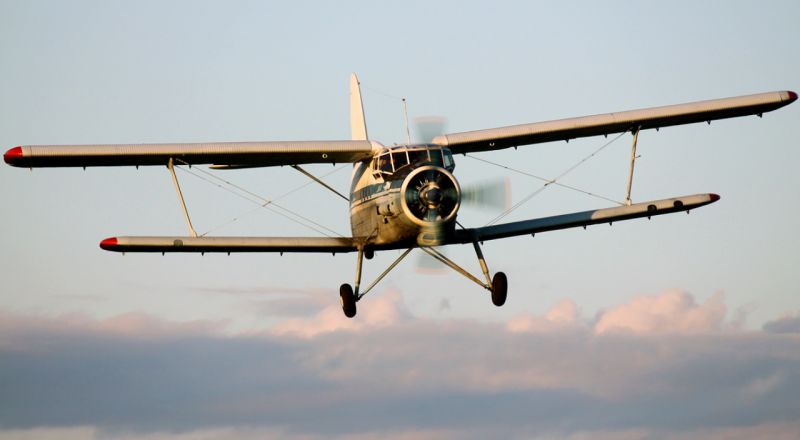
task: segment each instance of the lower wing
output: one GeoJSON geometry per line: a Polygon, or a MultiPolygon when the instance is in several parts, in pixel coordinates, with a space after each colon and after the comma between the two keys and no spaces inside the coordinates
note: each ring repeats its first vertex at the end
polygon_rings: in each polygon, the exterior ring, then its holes
{"type": "Polygon", "coordinates": [[[139,237],[115,237],[104,240],[100,243],[100,247],[105,250],[119,252],[158,253],[198,253],[213,252],[220,253],[243,252],[255,252],[336,253],[345,253],[358,250],[355,243],[351,238],[321,237],[175,237],[153,236],[141,236],[139,237]]]}
{"type": "Polygon", "coordinates": [[[630,205],[555,216],[509,223],[470,229],[456,230],[452,240],[448,240],[448,244],[463,244],[475,241],[484,241],[570,228],[583,227],[590,225],[613,222],[685,211],[689,211],[715,202],[721,198],[715,194],[700,194],[640,203],[630,205]]]}

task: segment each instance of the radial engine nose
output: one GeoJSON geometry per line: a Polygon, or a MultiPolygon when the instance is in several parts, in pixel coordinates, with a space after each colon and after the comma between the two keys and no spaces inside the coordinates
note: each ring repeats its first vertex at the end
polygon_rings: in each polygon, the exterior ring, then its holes
{"type": "Polygon", "coordinates": [[[439,245],[444,243],[448,230],[452,228],[460,204],[461,192],[458,183],[451,173],[444,169],[436,166],[425,166],[415,170],[406,178],[401,188],[401,199],[402,207],[409,220],[419,226],[418,243],[425,246],[439,245]]]}

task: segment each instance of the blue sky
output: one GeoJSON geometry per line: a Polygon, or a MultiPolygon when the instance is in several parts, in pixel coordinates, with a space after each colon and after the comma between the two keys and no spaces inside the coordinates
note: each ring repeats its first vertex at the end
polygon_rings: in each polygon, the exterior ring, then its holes
{"type": "MultiPolygon", "coordinates": [[[[766,115],[641,133],[632,196],[635,202],[706,192],[721,194],[721,201],[687,215],[682,214],[486,243],[484,251],[490,268],[509,275],[509,300],[503,308],[494,308],[486,292],[456,274],[434,276],[415,273],[413,257],[400,264],[374,291],[380,310],[370,319],[364,302],[355,328],[330,323],[327,312],[338,312],[337,286],[354,278],[354,255],[125,255],[103,252],[97,245],[104,238],[122,235],[184,235],[185,223],[168,171],[162,168],[33,170],[0,167],[2,226],[0,312],[16,336],[4,342],[18,348],[37,346],[48,333],[73,324],[64,343],[104,351],[92,342],[107,332],[123,346],[142,344],[142,362],[169,345],[203,341],[227,353],[239,341],[294,359],[351,340],[380,345],[370,334],[392,336],[428,329],[434,342],[411,346],[405,354],[441,367],[430,354],[467,341],[482,328],[489,334],[475,344],[515,343],[514,322],[542,320],[564,300],[576,305],[567,321],[579,329],[559,330],[554,337],[606,338],[597,324],[620,310],[619,325],[637,334],[637,341],[678,350],[699,331],[709,343],[739,344],[751,337],[770,341],[796,362],[798,351],[791,329],[800,304],[798,176],[797,124],[800,111],[796,104],[766,115]],[[140,340],[149,323],[165,330],[140,340]],[[718,301],[725,313],[704,315],[718,301]],[[650,328],[631,323],[663,321],[670,321],[650,328]]],[[[282,4],[177,2],[0,2],[0,146],[60,144],[349,139],[349,72],[360,76],[369,135],[385,144],[406,140],[402,103],[375,91],[407,99],[409,116],[446,115],[454,132],[771,91],[799,89],[798,6],[792,2],[561,3],[498,2],[314,3],[282,4]]],[[[191,410],[183,423],[114,424],[118,418],[20,417],[0,419],[1,429],[69,428],[78,439],[125,426],[138,432],[192,432],[210,429],[277,429],[274,420],[260,424],[233,411],[210,426],[191,410]]],[[[554,177],[608,142],[600,137],[489,153],[480,157],[545,177],[554,177]]],[[[564,179],[563,183],[623,201],[632,139],[627,134],[564,179]]],[[[178,174],[197,232],[206,232],[252,209],[248,203],[184,172],[178,174]]],[[[286,206],[347,235],[347,204],[315,184],[282,199],[286,206]]],[[[286,168],[220,172],[220,176],[270,199],[309,182],[301,174],[286,168]]],[[[608,202],[551,187],[507,218],[517,220],[609,206],[608,202]]],[[[533,393],[570,388],[602,400],[597,384],[526,382],[476,392],[470,374],[429,397],[475,396],[477,406],[486,393],[533,393]]],[[[315,233],[264,210],[214,231],[220,235],[303,236],[315,233]]],[[[539,188],[539,182],[460,156],[455,174],[462,184],[509,176],[515,202],[539,188]]],[[[567,437],[597,429],[646,435],[661,431],[657,409],[632,425],[524,428],[507,435],[567,437]]],[[[770,353],[749,352],[748,365],[771,365],[777,370],[755,370],[753,381],[797,380],[770,353]]],[[[413,421],[368,431],[379,437],[418,431],[434,437],[454,429],[413,421]]],[[[797,420],[767,420],[753,409],[746,425],[724,422],[702,429],[783,429],[797,420]]],[[[375,277],[398,256],[391,251],[365,263],[365,281],[375,277]]],[[[451,257],[476,273],[480,270],[470,246],[450,249],[451,257]]],[[[458,218],[466,226],[481,226],[495,214],[465,209],[458,218]]],[[[222,388],[209,390],[237,408],[253,397],[222,388]]],[[[304,371],[322,381],[310,394],[333,386],[324,363],[304,371]]],[[[576,344],[570,360],[601,363],[589,347],[576,344]]],[[[348,167],[326,177],[326,182],[343,192],[348,187],[348,167]]],[[[380,383],[385,365],[368,363],[363,375],[380,383]]],[[[665,396],[647,389],[635,397],[656,406],[665,396]]],[[[670,362],[669,377],[689,376],[690,366],[670,362]]],[[[521,378],[535,361],[524,356],[514,362],[521,378]]],[[[305,434],[309,424],[300,419],[285,432],[305,434]]],[[[708,395],[721,398],[729,388],[709,384],[708,395]]],[[[781,394],[776,402],[797,409],[797,399],[781,394]]],[[[389,403],[406,402],[400,391],[390,388],[389,403]]],[[[319,164],[307,168],[319,176],[335,169],[319,164]]],[[[233,372],[247,364],[247,356],[233,356],[233,372]]],[[[0,374],[22,374],[0,359],[0,374]]],[[[615,338],[612,345],[624,351],[636,345],[615,338]]],[[[369,393],[353,397],[360,406],[371,400],[369,393]]],[[[53,362],[71,362],[59,352],[51,352],[53,362]]],[[[277,372],[297,367],[288,362],[271,367],[277,372]]],[[[171,379],[156,368],[153,381],[171,379]]],[[[18,393],[36,395],[34,383],[18,393]]],[[[481,362],[453,354],[453,361],[481,362]]],[[[630,400],[615,409],[626,415],[630,400]]],[[[411,368],[399,354],[398,368],[411,368]]],[[[701,429],[684,419],[685,429],[701,429]]]]}

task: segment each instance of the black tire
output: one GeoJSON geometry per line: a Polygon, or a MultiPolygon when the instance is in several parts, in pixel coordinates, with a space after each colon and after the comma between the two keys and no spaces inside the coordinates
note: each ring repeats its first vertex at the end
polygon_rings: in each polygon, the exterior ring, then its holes
{"type": "Polygon", "coordinates": [[[497,272],[494,276],[492,280],[493,289],[492,292],[492,301],[495,306],[499,307],[503,305],[506,301],[508,284],[506,275],[502,272],[497,272]]]}
{"type": "Polygon", "coordinates": [[[352,287],[348,284],[343,284],[340,288],[340,300],[345,317],[352,318],[356,315],[356,303],[352,287]]]}

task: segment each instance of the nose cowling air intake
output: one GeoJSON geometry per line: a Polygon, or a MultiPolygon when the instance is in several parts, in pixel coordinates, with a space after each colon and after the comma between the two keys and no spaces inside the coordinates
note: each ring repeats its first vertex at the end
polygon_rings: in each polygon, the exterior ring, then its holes
{"type": "Polygon", "coordinates": [[[430,246],[445,244],[446,232],[455,219],[461,201],[461,191],[457,181],[451,173],[444,169],[436,166],[423,166],[411,172],[404,181],[401,190],[401,201],[403,210],[411,221],[420,226],[420,231],[417,238],[419,245],[430,246]]]}

